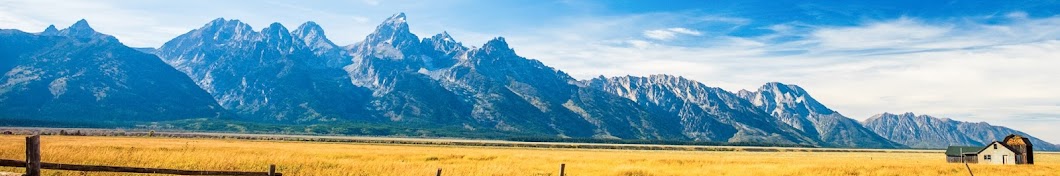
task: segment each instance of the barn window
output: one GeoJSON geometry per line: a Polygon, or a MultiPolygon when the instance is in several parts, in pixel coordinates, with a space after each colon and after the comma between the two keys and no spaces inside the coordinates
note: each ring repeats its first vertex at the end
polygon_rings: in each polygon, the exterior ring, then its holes
{"type": "Polygon", "coordinates": [[[991,158],[991,155],[985,155],[984,158],[984,160],[991,160],[992,156],[991,158]]]}
{"type": "Polygon", "coordinates": [[[993,144],[993,149],[997,149],[997,144],[995,144],[997,143],[993,144]]]}

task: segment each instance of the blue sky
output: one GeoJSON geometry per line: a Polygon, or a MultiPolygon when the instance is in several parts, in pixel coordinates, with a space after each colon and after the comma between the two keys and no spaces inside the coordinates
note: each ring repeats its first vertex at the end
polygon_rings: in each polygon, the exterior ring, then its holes
{"type": "Polygon", "coordinates": [[[413,33],[423,37],[446,31],[468,46],[477,46],[496,36],[503,36],[520,55],[539,60],[581,79],[603,76],[666,74],[680,75],[732,91],[756,88],[766,82],[776,81],[799,85],[830,107],[852,118],[861,120],[882,112],[912,112],[965,121],[983,121],[1015,128],[1056,143],[1060,141],[1060,106],[1060,1],[919,1],[903,0],[881,1],[641,1],[522,0],[502,1],[471,0],[407,1],[361,0],[331,1],[215,1],[199,0],[177,1],[138,1],[104,0],[76,1],[46,0],[22,1],[0,0],[0,27],[36,32],[53,23],[62,28],[84,17],[99,31],[113,35],[129,46],[157,47],[166,41],[219,17],[243,20],[259,30],[273,22],[279,22],[291,29],[306,21],[315,21],[323,26],[332,40],[341,45],[359,42],[387,16],[405,11],[413,33]]]}

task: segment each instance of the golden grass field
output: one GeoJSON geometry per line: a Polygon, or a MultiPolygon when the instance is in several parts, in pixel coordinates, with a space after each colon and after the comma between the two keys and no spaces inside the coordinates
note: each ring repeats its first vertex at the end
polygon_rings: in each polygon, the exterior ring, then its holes
{"type": "MultiPolygon", "coordinates": [[[[943,153],[877,153],[855,152],[717,152],[559,149],[525,148],[496,148],[478,147],[368,144],[210,139],[122,137],[42,136],[43,162],[203,170],[265,171],[270,163],[277,164],[278,171],[290,176],[313,175],[379,175],[383,176],[434,175],[437,168],[443,168],[443,175],[558,175],[559,163],[567,163],[567,174],[573,176],[596,175],[612,176],[659,175],[824,175],[968,175],[964,165],[946,163],[943,153]]],[[[1060,154],[1038,152],[1036,156],[1036,165],[1007,166],[985,165],[970,165],[976,176],[1001,175],[1060,175],[1060,154]]],[[[24,136],[0,135],[0,159],[24,159],[24,136]]],[[[45,170],[43,175],[130,175],[120,173],[80,172],[45,170]]],[[[0,172],[22,172],[22,168],[0,167],[0,172]]]]}

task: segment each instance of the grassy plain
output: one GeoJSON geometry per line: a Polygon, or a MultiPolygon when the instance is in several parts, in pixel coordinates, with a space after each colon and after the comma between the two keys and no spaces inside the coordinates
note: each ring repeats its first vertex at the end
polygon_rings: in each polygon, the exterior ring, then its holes
{"type": "MultiPolygon", "coordinates": [[[[964,165],[946,163],[942,153],[825,152],[739,152],[668,151],[519,148],[501,148],[454,146],[399,145],[249,140],[122,137],[42,136],[42,155],[44,162],[79,164],[206,170],[265,171],[269,163],[277,164],[279,172],[292,176],[315,175],[378,175],[383,176],[434,175],[438,168],[443,168],[443,175],[545,175],[558,176],[559,163],[567,163],[567,175],[575,176],[592,175],[616,176],[714,175],[968,175],[964,165]]],[[[1040,153],[1036,155],[1037,164],[1016,166],[970,165],[976,176],[1001,175],[1060,175],[1060,153],[1040,153]]],[[[0,159],[24,159],[24,136],[0,135],[0,159]]],[[[129,175],[118,173],[91,173],[45,170],[43,175],[129,175]]],[[[22,172],[22,168],[0,167],[0,172],[22,172]]]]}

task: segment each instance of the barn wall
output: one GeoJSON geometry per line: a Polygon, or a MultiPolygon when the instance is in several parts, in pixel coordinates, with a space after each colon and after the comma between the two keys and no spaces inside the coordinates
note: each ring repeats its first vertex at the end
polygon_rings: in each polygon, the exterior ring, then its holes
{"type": "Polygon", "coordinates": [[[964,161],[962,162],[962,157],[948,156],[946,157],[948,163],[964,163],[965,162],[975,164],[973,163],[978,163],[978,159],[977,156],[973,155],[971,155],[963,157],[964,161]]]}
{"type": "Polygon", "coordinates": [[[998,143],[990,143],[986,148],[978,154],[979,163],[990,164],[1018,164],[1015,160],[1015,153],[998,143]],[[990,155],[992,159],[988,160],[986,158],[987,155],[990,155]],[[996,150],[993,145],[997,145],[996,150]]]}

